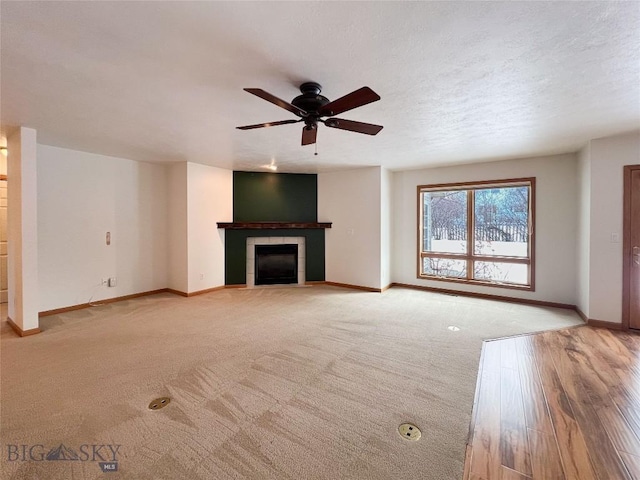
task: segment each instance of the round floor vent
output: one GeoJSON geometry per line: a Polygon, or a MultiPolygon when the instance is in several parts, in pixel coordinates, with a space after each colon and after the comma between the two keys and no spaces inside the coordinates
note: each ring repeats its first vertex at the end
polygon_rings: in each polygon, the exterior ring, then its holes
{"type": "Polygon", "coordinates": [[[155,399],[149,404],[148,408],[152,410],[157,410],[163,408],[171,402],[170,398],[166,397],[162,397],[155,399]]]}
{"type": "Polygon", "coordinates": [[[408,423],[404,423],[399,426],[398,431],[400,435],[404,438],[408,440],[416,441],[421,438],[421,432],[419,428],[415,425],[408,423]]]}

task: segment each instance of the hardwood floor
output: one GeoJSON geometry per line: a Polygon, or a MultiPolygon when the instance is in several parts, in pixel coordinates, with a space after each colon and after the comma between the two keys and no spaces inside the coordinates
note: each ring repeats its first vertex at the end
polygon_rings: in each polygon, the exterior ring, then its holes
{"type": "Polygon", "coordinates": [[[482,355],[465,469],[464,480],[524,480],[528,479],[557,480],[640,480],[640,335],[584,326],[558,331],[485,342],[482,355]]]}

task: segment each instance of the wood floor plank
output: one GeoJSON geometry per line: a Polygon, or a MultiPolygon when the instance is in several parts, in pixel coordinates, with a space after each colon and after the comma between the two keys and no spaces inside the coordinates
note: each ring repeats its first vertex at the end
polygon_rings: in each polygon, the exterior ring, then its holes
{"type": "Polygon", "coordinates": [[[619,409],[627,422],[629,426],[636,436],[640,439],[640,407],[619,406],[619,409]]]}
{"type": "Polygon", "coordinates": [[[503,466],[500,472],[500,480],[531,480],[531,477],[523,475],[522,474],[503,466]]]}
{"type": "Polygon", "coordinates": [[[622,414],[615,405],[598,408],[597,412],[599,417],[615,447],[619,452],[623,452],[631,454],[640,454],[640,440],[635,434],[622,414]]]}
{"type": "Polygon", "coordinates": [[[471,458],[473,450],[471,444],[469,443],[466,448],[465,455],[465,462],[463,474],[463,480],[469,480],[470,476],[470,472],[471,458]]]}
{"type": "Polygon", "coordinates": [[[640,408],[640,379],[632,374],[629,369],[623,369],[615,368],[614,371],[616,375],[620,380],[619,384],[611,389],[614,390],[615,397],[614,399],[619,406],[624,405],[633,408],[640,408]]]}
{"type": "Polygon", "coordinates": [[[636,352],[629,351],[628,347],[624,345],[620,342],[620,336],[619,332],[611,332],[607,331],[599,335],[605,343],[600,349],[599,354],[603,356],[612,367],[617,382],[613,382],[609,383],[611,391],[609,392],[615,404],[620,408],[629,408],[640,411],[640,355],[636,352]],[[624,351],[628,352],[628,356],[624,355],[624,351]],[[611,351],[607,351],[610,347],[611,351]]]}
{"type": "Polygon", "coordinates": [[[592,466],[587,446],[581,430],[578,425],[559,377],[553,366],[553,362],[546,350],[536,350],[534,354],[538,365],[544,364],[547,377],[544,388],[544,394],[549,410],[558,447],[566,478],[570,480],[596,480],[597,477],[592,466]]]}
{"type": "Polygon", "coordinates": [[[637,330],[632,332],[631,331],[625,332],[616,332],[617,338],[628,347],[631,352],[635,352],[636,358],[638,354],[638,343],[640,336],[640,331],[637,330]]]}
{"type": "Polygon", "coordinates": [[[577,329],[575,333],[577,338],[581,340],[580,350],[573,350],[566,352],[574,363],[574,371],[579,377],[585,390],[588,394],[591,402],[594,406],[603,406],[610,405],[612,401],[611,395],[612,390],[620,386],[620,380],[610,363],[617,363],[614,358],[607,356],[607,352],[603,350],[602,336],[587,329],[577,329]],[[581,368],[575,368],[579,364],[581,368]]]}
{"type": "Polygon", "coordinates": [[[633,479],[640,479],[640,456],[633,455],[626,453],[621,454],[623,460],[633,479]]]}
{"type": "Polygon", "coordinates": [[[575,380],[581,392],[587,394],[572,399],[575,401],[585,402],[595,406],[603,406],[611,404],[610,391],[610,386],[617,385],[617,377],[609,365],[596,355],[589,355],[588,346],[585,341],[580,329],[576,329],[575,334],[558,337],[564,340],[565,348],[561,356],[569,359],[571,375],[575,380]]]}
{"type": "MultiPolygon", "coordinates": [[[[529,451],[526,422],[523,405],[522,391],[518,370],[502,367],[500,374],[501,383],[500,388],[500,431],[501,441],[500,445],[502,465],[525,475],[530,476],[532,472],[529,451]]],[[[510,348],[513,354],[513,360],[517,363],[517,359],[514,348],[510,348]]],[[[513,347],[514,341],[509,341],[509,347],[513,347]]]]}
{"type": "Polygon", "coordinates": [[[518,359],[516,345],[516,338],[510,338],[499,340],[501,348],[501,367],[504,368],[514,369],[514,370],[518,368],[518,359]]]}
{"type": "Polygon", "coordinates": [[[577,329],[576,333],[582,340],[580,346],[587,365],[581,369],[583,384],[592,394],[596,393],[594,404],[598,405],[610,405],[612,401],[617,405],[640,405],[640,392],[634,392],[635,379],[633,372],[636,366],[632,360],[632,356],[627,347],[616,341],[615,334],[605,329],[577,329]]]}
{"type": "Polygon", "coordinates": [[[640,376],[637,372],[640,367],[637,342],[635,351],[630,349],[633,344],[624,343],[621,339],[627,335],[620,332],[614,332],[604,329],[597,329],[597,331],[587,330],[592,340],[588,343],[595,355],[600,356],[612,367],[610,371],[603,369],[606,376],[613,375],[618,382],[609,381],[610,394],[615,405],[624,418],[626,423],[636,437],[640,439],[640,376]],[[598,345],[595,341],[596,337],[603,342],[598,345]]]}
{"type": "Polygon", "coordinates": [[[565,480],[565,476],[555,438],[549,434],[530,429],[528,429],[529,440],[530,444],[533,473],[532,477],[535,479],[556,480],[565,480]]]}
{"type": "Polygon", "coordinates": [[[498,477],[501,465],[500,446],[500,395],[500,354],[501,348],[499,342],[484,342],[483,347],[483,359],[481,383],[482,387],[479,393],[478,404],[478,414],[475,420],[475,427],[472,444],[471,464],[469,468],[469,480],[490,480],[498,477]]]}
{"type": "MultiPolygon", "coordinates": [[[[484,354],[485,350],[483,346],[480,356],[478,375],[476,382],[476,387],[474,396],[474,400],[472,412],[472,416],[469,428],[469,431],[467,439],[467,446],[471,445],[473,439],[473,435],[475,428],[476,418],[478,414],[478,405],[479,393],[482,387],[482,374],[484,362],[484,354]]],[[[468,469],[468,465],[466,463],[464,467],[468,469]]],[[[469,448],[469,455],[471,451],[469,448]]]]}
{"type": "Polygon", "coordinates": [[[521,336],[516,339],[516,345],[518,356],[518,368],[520,376],[522,392],[524,413],[527,427],[536,430],[547,433],[553,433],[553,426],[541,381],[538,374],[531,336],[521,336]]]}
{"type": "Polygon", "coordinates": [[[619,332],[613,332],[607,329],[600,329],[597,333],[590,329],[586,331],[592,336],[598,335],[604,347],[600,352],[603,355],[607,357],[607,360],[622,367],[630,368],[637,367],[636,363],[637,359],[632,350],[630,350],[628,345],[621,341],[619,332]]]}
{"type": "Polygon", "coordinates": [[[600,478],[631,479],[608,435],[591,402],[595,392],[586,390],[582,382],[581,369],[587,366],[581,360],[582,356],[575,353],[581,353],[580,347],[573,338],[561,335],[547,337],[548,352],[556,365],[560,380],[567,395],[568,401],[578,425],[583,434],[595,472],[600,478]]]}
{"type": "Polygon", "coordinates": [[[536,363],[540,377],[541,382],[544,388],[548,386],[554,387],[557,383],[556,378],[559,379],[566,376],[571,375],[571,371],[567,372],[566,364],[556,363],[550,355],[549,350],[554,347],[550,343],[550,339],[545,333],[532,337],[532,342],[534,346],[534,351],[536,355],[536,363]]]}

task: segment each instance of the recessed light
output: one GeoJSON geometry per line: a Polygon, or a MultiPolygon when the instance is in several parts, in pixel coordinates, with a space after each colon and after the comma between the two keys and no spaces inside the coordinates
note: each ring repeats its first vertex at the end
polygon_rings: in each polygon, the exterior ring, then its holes
{"type": "Polygon", "coordinates": [[[456,332],[461,330],[460,329],[460,328],[456,326],[447,326],[448,330],[456,332]]]}

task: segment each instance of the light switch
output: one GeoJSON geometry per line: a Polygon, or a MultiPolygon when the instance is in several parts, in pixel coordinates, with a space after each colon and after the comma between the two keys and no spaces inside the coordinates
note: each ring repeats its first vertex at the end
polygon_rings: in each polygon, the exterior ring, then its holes
{"type": "Polygon", "coordinates": [[[111,241],[111,236],[110,232],[106,232],[106,245],[110,245],[111,241]]]}
{"type": "Polygon", "coordinates": [[[611,243],[619,243],[620,241],[620,237],[618,233],[611,233],[611,243]]]}

